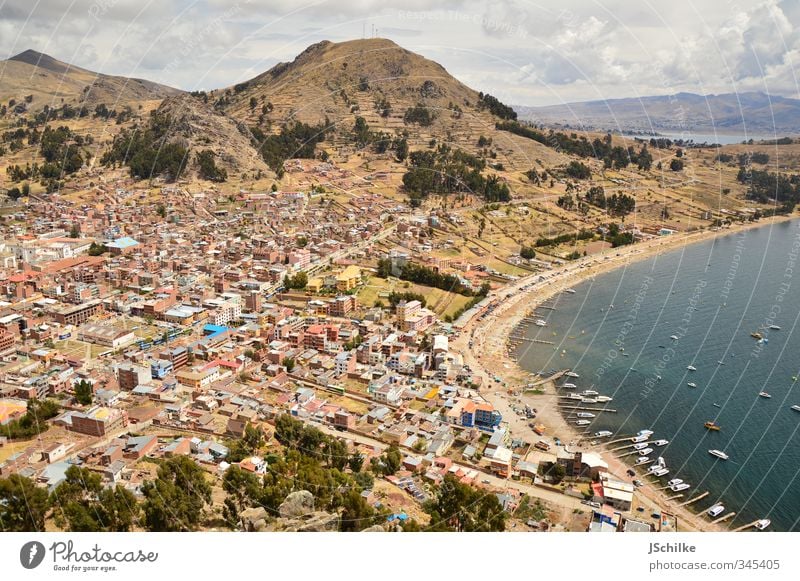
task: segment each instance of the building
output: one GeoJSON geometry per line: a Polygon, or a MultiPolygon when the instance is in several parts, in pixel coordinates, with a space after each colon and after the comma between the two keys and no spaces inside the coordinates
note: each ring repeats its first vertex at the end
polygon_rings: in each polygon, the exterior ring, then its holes
{"type": "Polygon", "coordinates": [[[346,292],[355,289],[361,280],[361,272],[358,266],[350,265],[342,272],[336,276],[336,289],[340,292],[346,292]]]}
{"type": "Polygon", "coordinates": [[[145,385],[150,382],[151,376],[146,367],[125,363],[118,366],[117,371],[117,377],[120,389],[130,391],[140,385],[145,385]]]}
{"type": "Polygon", "coordinates": [[[184,369],[176,373],[176,378],[178,382],[187,387],[194,389],[199,389],[207,387],[220,378],[220,368],[217,364],[206,369],[197,370],[193,369],[184,369]]]}
{"type": "Polygon", "coordinates": [[[127,414],[123,411],[117,409],[95,406],[84,413],[78,412],[72,413],[67,428],[73,431],[87,435],[100,437],[108,434],[127,425],[127,414]]]}
{"type": "Polygon", "coordinates": [[[86,324],[78,332],[78,339],[84,341],[108,347],[115,350],[128,345],[134,342],[136,338],[133,332],[122,328],[105,325],[86,324]]]}
{"type": "Polygon", "coordinates": [[[337,377],[347,374],[355,370],[355,355],[351,352],[345,351],[338,354],[335,358],[335,373],[337,377]]]}
{"type": "Polygon", "coordinates": [[[475,410],[474,421],[476,427],[485,430],[492,430],[502,422],[502,417],[500,413],[494,409],[492,405],[488,403],[483,403],[476,406],[475,410]]]}
{"type": "Polygon", "coordinates": [[[16,335],[3,329],[0,329],[0,355],[6,354],[14,350],[15,345],[16,341],[16,335]]]}
{"type": "Polygon", "coordinates": [[[173,365],[171,361],[162,359],[157,359],[150,362],[151,374],[152,379],[163,379],[173,372],[173,365]]]}
{"type": "Polygon", "coordinates": [[[606,474],[602,474],[595,490],[595,500],[606,504],[621,512],[625,512],[630,511],[632,503],[635,488],[632,484],[615,480],[606,474]]]}
{"type": "Polygon", "coordinates": [[[103,308],[101,300],[95,299],[76,306],[65,308],[54,313],[54,317],[57,322],[63,325],[80,325],[84,323],[90,318],[102,312],[103,308]]]}

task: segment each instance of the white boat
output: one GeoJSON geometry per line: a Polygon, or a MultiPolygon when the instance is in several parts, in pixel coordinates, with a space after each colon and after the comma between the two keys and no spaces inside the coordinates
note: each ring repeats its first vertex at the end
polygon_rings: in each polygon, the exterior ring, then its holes
{"type": "Polygon", "coordinates": [[[649,457],[644,456],[640,456],[642,457],[637,458],[635,462],[636,465],[640,465],[650,461],[649,457]]]}
{"type": "Polygon", "coordinates": [[[610,431],[604,430],[603,430],[596,432],[594,435],[599,438],[608,437],[612,436],[614,434],[610,431]]]}
{"type": "Polygon", "coordinates": [[[564,292],[571,294],[575,294],[577,292],[574,289],[570,288],[567,289],[566,288],[564,292]]]}
{"type": "Polygon", "coordinates": [[[669,469],[665,468],[657,468],[652,474],[658,477],[662,477],[668,474],[669,473],[669,469]]]}
{"type": "Polygon", "coordinates": [[[691,371],[695,371],[698,369],[694,366],[692,365],[688,365],[690,366],[687,366],[687,370],[691,371]]]}
{"type": "Polygon", "coordinates": [[[657,471],[663,468],[657,464],[654,464],[654,465],[649,468],[648,467],[647,473],[649,474],[653,474],[657,471]]]}
{"type": "Polygon", "coordinates": [[[566,396],[566,398],[571,399],[578,400],[582,400],[582,396],[581,396],[578,394],[571,393],[566,396]]]}
{"type": "Polygon", "coordinates": [[[654,432],[650,430],[642,430],[637,433],[637,436],[649,436],[653,435],[654,432]]]}
{"type": "Polygon", "coordinates": [[[768,393],[763,391],[761,392],[759,392],[759,396],[763,398],[769,398],[773,397],[768,393]]]}
{"type": "Polygon", "coordinates": [[[769,329],[774,330],[779,330],[782,328],[779,326],[774,324],[769,326],[769,329]]]}
{"type": "Polygon", "coordinates": [[[724,460],[728,460],[729,456],[725,453],[722,451],[715,449],[711,449],[707,451],[710,452],[708,453],[720,459],[724,460]]]}
{"type": "Polygon", "coordinates": [[[613,400],[613,397],[601,395],[596,397],[597,402],[602,403],[604,403],[609,402],[613,400]]]}
{"type": "Polygon", "coordinates": [[[672,486],[677,485],[683,483],[683,480],[678,478],[677,478],[670,480],[667,484],[668,486],[672,486]]]}
{"type": "Polygon", "coordinates": [[[574,423],[578,426],[586,426],[590,424],[591,422],[588,420],[579,420],[574,423]]]}
{"type": "Polygon", "coordinates": [[[562,387],[568,389],[574,389],[577,387],[576,384],[567,382],[569,383],[563,383],[562,387]]]}
{"type": "Polygon", "coordinates": [[[645,442],[649,439],[649,435],[638,435],[640,436],[635,436],[631,438],[630,437],[630,441],[634,443],[645,442]]]}
{"type": "Polygon", "coordinates": [[[725,509],[724,505],[718,503],[711,507],[707,512],[708,516],[713,517],[715,517],[721,514],[725,509]]]}
{"type": "Polygon", "coordinates": [[[645,456],[653,452],[654,450],[651,448],[648,447],[638,451],[639,455],[641,456],[645,456]]]}
{"type": "Polygon", "coordinates": [[[665,446],[669,444],[669,440],[664,439],[660,439],[653,442],[652,443],[653,445],[660,446],[665,446]]]}
{"type": "Polygon", "coordinates": [[[567,371],[569,372],[564,373],[564,376],[569,377],[576,378],[580,377],[579,374],[576,373],[571,371],[567,371]]]}
{"type": "Polygon", "coordinates": [[[693,382],[690,382],[686,385],[692,388],[696,388],[697,386],[697,384],[693,382]]]}
{"type": "Polygon", "coordinates": [[[754,526],[759,530],[764,530],[770,526],[771,524],[771,520],[769,519],[759,519],[754,526]]]}
{"type": "Polygon", "coordinates": [[[676,341],[680,338],[676,335],[671,335],[670,339],[674,341],[676,341]]]}
{"type": "Polygon", "coordinates": [[[588,396],[599,395],[599,392],[598,392],[594,390],[584,390],[581,394],[581,395],[588,396]]]}
{"type": "Polygon", "coordinates": [[[586,412],[580,412],[576,414],[577,417],[582,418],[592,418],[596,417],[596,415],[592,413],[586,412]]]}
{"type": "Polygon", "coordinates": [[[641,450],[647,448],[650,444],[646,442],[640,442],[642,443],[637,443],[632,446],[636,450],[641,450]]]}
{"type": "Polygon", "coordinates": [[[795,411],[800,412],[800,405],[793,405],[792,404],[791,409],[795,411]]]}
{"type": "Polygon", "coordinates": [[[581,403],[590,403],[592,404],[597,403],[597,400],[593,398],[581,398],[581,403]]]}
{"type": "Polygon", "coordinates": [[[671,486],[670,489],[674,492],[679,492],[687,489],[690,488],[690,484],[686,483],[682,483],[674,486],[671,486]]]}
{"type": "Polygon", "coordinates": [[[547,321],[546,321],[542,319],[537,319],[534,324],[539,327],[545,327],[548,325],[547,321]]]}

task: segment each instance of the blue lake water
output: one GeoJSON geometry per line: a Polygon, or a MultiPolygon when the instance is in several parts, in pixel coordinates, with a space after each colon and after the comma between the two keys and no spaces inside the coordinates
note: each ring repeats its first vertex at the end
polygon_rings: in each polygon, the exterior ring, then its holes
{"type": "Polygon", "coordinates": [[[657,437],[671,440],[668,446],[658,449],[670,469],[669,478],[679,477],[693,486],[686,493],[712,492],[696,506],[702,510],[721,500],[728,511],[737,511],[733,526],[770,517],[773,530],[800,531],[800,413],[789,409],[800,402],[800,357],[800,219],[727,235],[677,250],[609,272],[574,287],[576,294],[561,293],[547,303],[557,309],[537,311],[549,324],[544,328],[529,326],[526,336],[555,341],[555,346],[523,343],[517,353],[521,366],[532,372],[571,368],[579,373],[578,390],[591,388],[615,399],[607,405],[619,412],[599,414],[590,427],[591,432],[608,429],[624,435],[651,428],[657,437]],[[726,462],[708,455],[708,449],[723,449],[731,458],[726,462]],[[717,421],[722,430],[714,432],[703,427],[707,420],[717,421]],[[768,341],[760,343],[750,335],[760,331],[768,341]],[[771,394],[771,400],[759,397],[761,390],[771,394]],[[774,323],[780,330],[767,329],[774,323]]]}

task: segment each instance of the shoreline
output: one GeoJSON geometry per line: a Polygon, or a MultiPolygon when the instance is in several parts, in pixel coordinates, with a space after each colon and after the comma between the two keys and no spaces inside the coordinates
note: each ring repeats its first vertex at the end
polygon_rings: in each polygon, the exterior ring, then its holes
{"type": "MultiPolygon", "coordinates": [[[[653,239],[629,246],[607,250],[566,264],[555,269],[530,275],[501,291],[496,308],[482,320],[469,320],[454,345],[474,371],[482,375],[483,383],[479,392],[501,412],[515,434],[525,436],[532,442],[539,438],[513,410],[513,400],[509,392],[519,390],[536,377],[533,372],[523,369],[512,356],[509,337],[527,315],[559,293],[597,275],[691,245],[757,228],[766,227],[799,218],[795,214],[739,224],[717,230],[705,230],[653,239]],[[503,380],[500,384],[493,380],[498,376],[503,380]],[[546,280],[538,281],[539,276],[546,276],[546,280]],[[467,347],[467,341],[473,342],[473,347],[467,347]]],[[[592,438],[568,423],[557,404],[558,400],[554,382],[541,382],[544,393],[532,395],[525,393],[516,399],[537,408],[536,422],[547,426],[546,438],[558,438],[569,447],[591,450],[599,454],[608,465],[608,470],[614,477],[630,482],[633,478],[625,474],[629,466],[611,453],[605,444],[586,446],[582,441],[592,438]]],[[[649,479],[637,473],[637,477],[645,482],[645,486],[638,488],[636,497],[641,505],[676,515],[683,531],[722,531],[727,529],[726,523],[714,524],[679,504],[691,498],[691,494],[679,500],[669,500],[664,491],[656,490],[649,479]]]]}

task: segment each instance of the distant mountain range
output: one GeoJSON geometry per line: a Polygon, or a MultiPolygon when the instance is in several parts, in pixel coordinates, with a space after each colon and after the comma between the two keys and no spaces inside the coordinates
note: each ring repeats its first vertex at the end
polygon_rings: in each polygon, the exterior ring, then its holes
{"type": "Polygon", "coordinates": [[[522,119],[547,125],[557,125],[588,129],[628,131],[654,131],[714,133],[759,134],[763,135],[800,134],[800,100],[782,97],[759,92],[745,92],[714,95],[701,95],[689,93],[678,93],[673,95],[577,102],[545,107],[515,107],[522,119]]]}

